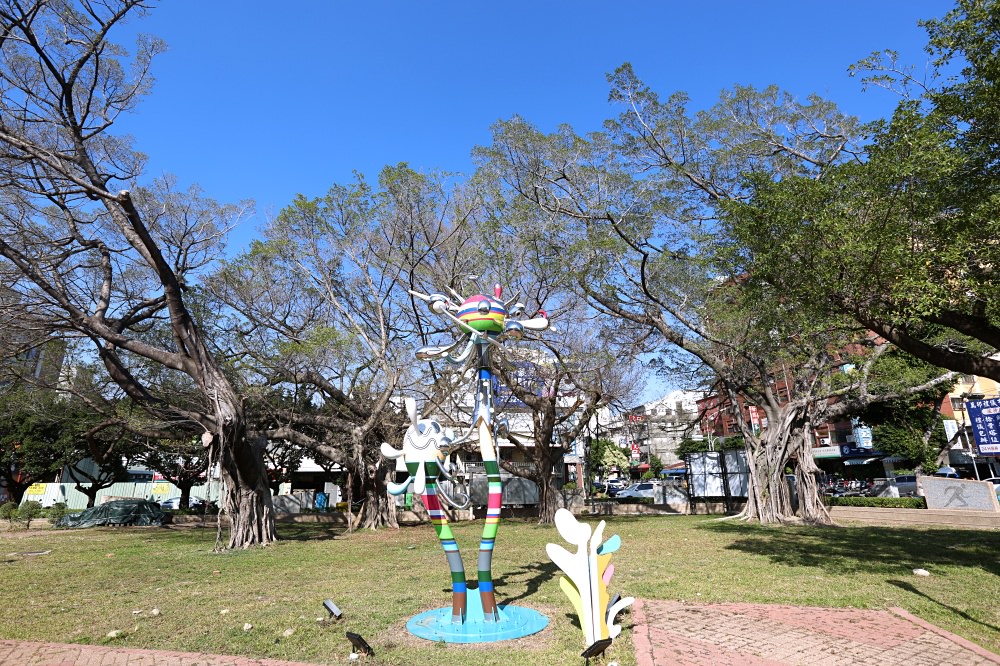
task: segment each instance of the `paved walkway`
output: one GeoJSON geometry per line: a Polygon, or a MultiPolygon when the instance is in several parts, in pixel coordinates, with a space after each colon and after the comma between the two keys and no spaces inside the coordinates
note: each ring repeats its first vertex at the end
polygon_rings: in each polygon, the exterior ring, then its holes
{"type": "Polygon", "coordinates": [[[1000,657],[968,641],[917,618],[901,609],[869,610],[740,604],[691,604],[669,601],[640,601],[633,608],[633,640],[636,647],[638,666],[774,666],[787,665],[820,666],[870,665],[889,666],[968,666],[1000,664],[1000,657]]]}
{"type": "MultiPolygon", "coordinates": [[[[638,601],[634,604],[632,637],[636,648],[638,666],[852,666],[963,666],[1000,665],[999,656],[896,608],[885,611],[742,604],[689,604],[671,601],[638,601]]],[[[308,666],[299,662],[166,651],[0,640],[0,666],[308,666]]]]}

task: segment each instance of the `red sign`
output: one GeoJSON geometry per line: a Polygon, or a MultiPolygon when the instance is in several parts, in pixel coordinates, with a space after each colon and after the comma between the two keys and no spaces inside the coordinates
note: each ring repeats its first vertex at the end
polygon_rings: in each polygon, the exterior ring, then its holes
{"type": "Polygon", "coordinates": [[[755,434],[759,433],[761,429],[761,423],[757,407],[752,405],[748,407],[752,428],[755,434]]]}
{"type": "Polygon", "coordinates": [[[631,445],[631,457],[634,459],[640,459],[640,449],[638,443],[634,442],[631,445]]]}

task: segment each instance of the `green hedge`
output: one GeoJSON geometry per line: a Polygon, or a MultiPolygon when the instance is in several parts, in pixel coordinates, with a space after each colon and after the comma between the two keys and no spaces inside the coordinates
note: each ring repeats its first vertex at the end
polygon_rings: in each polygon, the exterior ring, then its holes
{"type": "Polygon", "coordinates": [[[926,508],[924,497],[870,497],[854,496],[832,497],[826,497],[829,506],[847,506],[893,508],[920,509],[926,508]]]}
{"type": "Polygon", "coordinates": [[[654,504],[654,498],[646,497],[623,497],[621,498],[616,498],[620,504],[649,504],[654,504]]]}

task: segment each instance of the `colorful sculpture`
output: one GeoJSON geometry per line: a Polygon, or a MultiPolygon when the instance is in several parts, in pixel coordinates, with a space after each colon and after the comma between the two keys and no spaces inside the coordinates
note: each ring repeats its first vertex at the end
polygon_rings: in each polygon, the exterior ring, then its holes
{"type": "Polygon", "coordinates": [[[617,637],[622,627],[614,622],[619,612],[634,602],[632,597],[609,599],[608,587],[615,568],[610,562],[612,553],[618,550],[621,544],[620,538],[616,535],[601,543],[606,523],[602,520],[593,532],[589,524],[579,522],[567,509],[559,509],[555,516],[555,524],[560,535],[571,544],[578,547],[575,554],[556,544],[547,544],[546,551],[551,559],[566,575],[560,579],[560,586],[576,610],[587,646],[591,646],[602,640],[609,641],[617,637]]]}
{"type": "Polygon", "coordinates": [[[443,627],[436,610],[411,618],[407,626],[411,633],[426,638],[451,642],[483,642],[525,636],[540,630],[548,623],[545,617],[529,609],[508,607],[502,610],[497,604],[492,575],[492,557],[500,520],[502,485],[495,441],[496,434],[490,352],[508,339],[521,340],[526,330],[543,331],[550,325],[543,310],[536,317],[522,321],[507,318],[523,314],[524,306],[513,299],[503,302],[501,285],[495,285],[493,295],[478,294],[465,298],[452,291],[452,298],[441,294],[426,295],[412,290],[408,293],[426,302],[433,313],[443,316],[455,323],[462,335],[452,345],[422,347],[416,353],[417,359],[430,361],[444,359],[459,366],[475,361],[477,376],[475,399],[470,428],[458,438],[431,419],[418,419],[415,403],[406,401],[411,422],[399,451],[384,442],[381,451],[388,458],[403,458],[409,477],[406,482],[389,486],[389,493],[401,495],[412,482],[416,492],[421,494],[447,558],[452,576],[452,606],[449,619],[452,628],[443,627]],[[469,590],[459,549],[439,499],[460,509],[469,505],[469,497],[457,501],[442,490],[437,481],[442,474],[447,477],[448,453],[453,445],[474,440],[478,443],[488,482],[487,512],[481,538],[477,563],[477,587],[469,590]]]}

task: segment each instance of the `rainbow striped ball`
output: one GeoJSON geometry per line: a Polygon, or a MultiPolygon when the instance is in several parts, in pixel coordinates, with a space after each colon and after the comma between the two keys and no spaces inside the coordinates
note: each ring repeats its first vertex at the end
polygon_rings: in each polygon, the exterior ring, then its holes
{"type": "Polygon", "coordinates": [[[474,330],[485,333],[499,333],[503,332],[506,315],[506,309],[500,301],[485,295],[479,294],[466,299],[460,306],[457,318],[474,330]]]}

